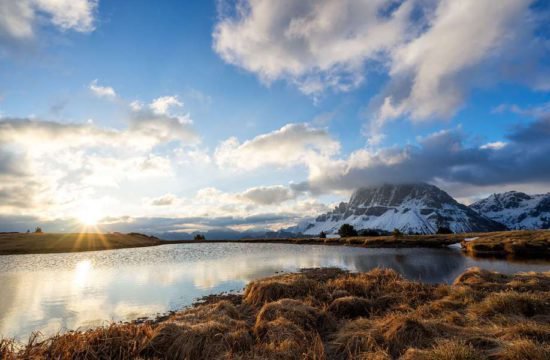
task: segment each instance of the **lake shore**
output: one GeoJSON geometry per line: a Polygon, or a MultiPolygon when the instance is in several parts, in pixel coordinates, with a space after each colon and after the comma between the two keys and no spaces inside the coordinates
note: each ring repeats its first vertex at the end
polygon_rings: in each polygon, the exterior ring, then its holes
{"type": "Polygon", "coordinates": [[[25,346],[6,339],[0,343],[0,359],[30,358],[75,358],[118,359],[140,358],[265,359],[398,359],[546,359],[550,354],[550,273],[522,273],[510,276],[473,268],[463,273],[450,285],[433,285],[405,280],[392,270],[376,269],[366,273],[350,273],[337,269],[312,269],[293,274],[285,274],[257,280],[248,284],[243,294],[215,295],[206,298],[200,303],[159,320],[140,323],[121,323],[86,331],[74,331],[47,339],[33,338],[25,346]]]}
{"type": "Polygon", "coordinates": [[[118,233],[51,234],[47,233],[38,234],[32,233],[6,233],[0,234],[0,255],[51,253],[73,252],[107,250],[138,247],[166,245],[182,243],[188,244],[215,243],[269,243],[355,246],[369,248],[444,248],[458,243],[467,255],[483,257],[487,256],[517,258],[550,258],[550,230],[518,230],[483,233],[442,234],[422,235],[378,236],[367,237],[363,236],[340,238],[320,238],[316,237],[226,240],[183,240],[167,241],[137,233],[124,234],[118,233]]]}
{"type": "Polygon", "coordinates": [[[0,255],[30,254],[75,252],[107,250],[161,245],[165,242],[157,238],[139,234],[103,233],[61,233],[57,234],[53,233],[0,233],[0,255]]]}

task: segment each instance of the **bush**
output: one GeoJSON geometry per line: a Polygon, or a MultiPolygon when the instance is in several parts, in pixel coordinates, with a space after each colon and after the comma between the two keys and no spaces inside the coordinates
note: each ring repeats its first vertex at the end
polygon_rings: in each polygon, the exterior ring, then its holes
{"type": "Polygon", "coordinates": [[[205,236],[201,234],[198,234],[194,236],[194,240],[197,241],[202,241],[206,240],[205,236]]]}
{"type": "Polygon", "coordinates": [[[326,233],[323,231],[321,231],[319,235],[319,238],[323,238],[322,239],[326,238],[326,233]]]}
{"type": "Polygon", "coordinates": [[[373,229],[366,229],[359,231],[359,233],[360,236],[370,237],[379,236],[381,235],[380,231],[373,229]]]}
{"type": "Polygon", "coordinates": [[[358,236],[358,234],[357,232],[352,225],[348,224],[343,224],[340,228],[338,232],[338,234],[342,237],[347,237],[358,236]]]}
{"type": "Polygon", "coordinates": [[[402,232],[398,229],[396,228],[392,231],[392,235],[396,238],[398,238],[398,237],[402,236],[402,232]]]}
{"type": "Polygon", "coordinates": [[[40,227],[36,227],[35,229],[35,233],[43,233],[42,228],[40,227]]]}
{"type": "Polygon", "coordinates": [[[437,234],[453,234],[453,232],[450,228],[446,227],[439,227],[437,231],[437,234]]]}

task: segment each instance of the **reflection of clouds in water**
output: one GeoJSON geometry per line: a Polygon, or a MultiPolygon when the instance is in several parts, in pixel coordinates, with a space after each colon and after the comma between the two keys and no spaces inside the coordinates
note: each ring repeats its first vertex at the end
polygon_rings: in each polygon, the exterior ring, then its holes
{"type": "Polygon", "coordinates": [[[194,299],[211,293],[240,289],[250,280],[271,275],[279,271],[294,271],[300,268],[323,267],[340,267],[355,271],[367,271],[376,267],[391,267],[409,278],[432,282],[450,282],[467,267],[479,266],[507,272],[531,270],[539,271],[547,269],[547,264],[537,265],[511,264],[501,260],[491,261],[466,258],[459,252],[446,249],[367,249],[346,247],[268,244],[218,244],[181,245],[84,253],[12,256],[0,256],[0,281],[4,295],[0,297],[0,334],[25,338],[32,330],[39,330],[48,335],[60,330],[101,325],[110,320],[127,320],[175,309],[191,303],[194,299]]]}

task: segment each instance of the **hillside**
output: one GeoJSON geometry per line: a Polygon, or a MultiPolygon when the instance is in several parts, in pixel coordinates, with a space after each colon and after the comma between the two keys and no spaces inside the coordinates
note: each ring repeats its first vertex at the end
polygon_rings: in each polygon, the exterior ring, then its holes
{"type": "Polygon", "coordinates": [[[158,245],[162,243],[159,239],[140,234],[131,234],[111,233],[107,234],[93,233],[72,233],[68,234],[42,233],[0,233],[0,255],[11,254],[57,253],[117,249],[158,245]]]}

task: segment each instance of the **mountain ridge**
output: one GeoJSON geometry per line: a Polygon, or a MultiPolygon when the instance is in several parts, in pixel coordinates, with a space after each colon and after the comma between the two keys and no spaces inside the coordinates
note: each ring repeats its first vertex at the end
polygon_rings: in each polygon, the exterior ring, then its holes
{"type": "Polygon", "coordinates": [[[550,229],[550,193],[530,195],[522,192],[514,191],[509,191],[502,193],[495,193],[470,205],[470,208],[486,217],[499,222],[511,229],[519,230],[524,229],[550,229]]]}
{"type": "Polygon", "coordinates": [[[467,206],[459,203],[444,191],[433,185],[425,183],[411,183],[407,184],[384,184],[377,186],[362,187],[353,192],[348,203],[341,202],[333,211],[323,214],[313,220],[304,220],[295,227],[286,230],[300,232],[309,235],[316,235],[323,231],[327,233],[336,233],[342,224],[347,223],[352,225],[359,230],[372,229],[386,231],[397,229],[405,233],[415,233],[426,234],[435,233],[440,228],[446,227],[455,232],[497,231],[507,229],[504,225],[481,215],[467,206]]]}

